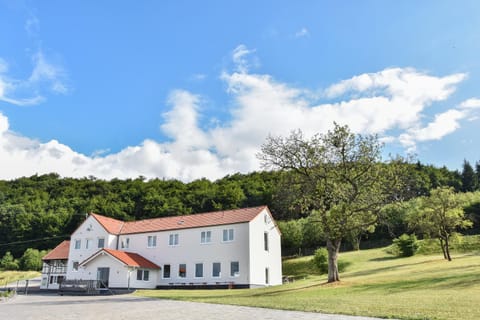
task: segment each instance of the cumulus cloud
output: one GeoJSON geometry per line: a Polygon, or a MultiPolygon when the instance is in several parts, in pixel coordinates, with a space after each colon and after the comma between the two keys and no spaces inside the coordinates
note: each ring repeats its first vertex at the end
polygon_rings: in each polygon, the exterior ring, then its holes
{"type": "Polygon", "coordinates": [[[204,113],[202,96],[183,90],[173,90],[167,100],[169,111],[164,112],[160,129],[168,139],[162,142],[147,139],[139,145],[127,147],[117,153],[108,154],[98,153],[88,156],[79,153],[55,140],[45,143],[10,132],[7,117],[0,113],[0,177],[7,178],[55,171],[64,176],[96,176],[100,178],[129,178],[138,176],[174,178],[188,181],[203,177],[215,179],[234,172],[247,172],[260,169],[255,155],[268,135],[288,135],[292,129],[301,128],[307,136],[331,129],[334,121],[349,125],[355,133],[378,133],[384,142],[401,144],[408,151],[415,150],[417,143],[441,139],[459,129],[463,121],[475,116],[480,106],[480,99],[471,98],[449,109],[438,112],[433,111],[435,102],[447,100],[465,78],[466,74],[435,76],[410,68],[390,68],[374,73],[362,74],[339,82],[325,89],[321,97],[308,90],[280,82],[269,75],[250,73],[248,58],[254,51],[241,44],[231,53],[235,66],[231,72],[222,72],[221,79],[226,85],[226,92],[230,97],[230,120],[205,128],[201,123],[211,123],[212,119],[204,113]]]}
{"type": "Polygon", "coordinates": [[[476,98],[471,98],[465,101],[460,104],[460,108],[465,109],[473,109],[480,108],[480,99],[476,98]]]}

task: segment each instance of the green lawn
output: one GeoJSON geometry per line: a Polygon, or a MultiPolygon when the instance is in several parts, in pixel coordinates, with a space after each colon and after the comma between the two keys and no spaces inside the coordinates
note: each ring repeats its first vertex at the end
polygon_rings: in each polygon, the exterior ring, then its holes
{"type": "Polygon", "coordinates": [[[296,275],[300,280],[281,286],[262,289],[223,290],[142,290],[135,294],[143,296],[204,302],[241,305],[295,310],[404,319],[480,319],[480,253],[465,253],[453,254],[453,262],[446,262],[441,255],[419,255],[408,258],[394,258],[380,249],[375,249],[341,254],[341,259],[352,262],[347,271],[341,275],[341,284],[326,284],[326,277],[310,273],[309,257],[284,261],[284,274],[296,275]]]}

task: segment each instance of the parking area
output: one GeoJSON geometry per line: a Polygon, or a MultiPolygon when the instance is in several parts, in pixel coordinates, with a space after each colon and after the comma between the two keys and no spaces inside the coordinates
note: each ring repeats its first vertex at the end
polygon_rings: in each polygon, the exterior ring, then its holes
{"type": "Polygon", "coordinates": [[[145,319],[180,320],[220,320],[231,319],[248,320],[273,319],[277,320],[298,319],[327,320],[366,320],[375,318],[345,316],[310,313],[235,306],[220,305],[155,299],[138,297],[131,295],[101,296],[60,296],[56,294],[36,294],[34,295],[19,295],[5,302],[0,302],[0,319],[21,320],[95,319],[130,320],[145,319]]]}

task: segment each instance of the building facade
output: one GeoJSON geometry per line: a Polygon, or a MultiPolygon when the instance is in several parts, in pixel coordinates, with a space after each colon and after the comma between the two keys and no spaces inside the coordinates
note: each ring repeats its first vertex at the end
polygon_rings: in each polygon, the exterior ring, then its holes
{"type": "Polygon", "coordinates": [[[181,286],[215,287],[261,287],[282,284],[282,274],[280,239],[281,235],[267,206],[189,215],[125,222],[91,213],[70,238],[66,275],[67,280],[98,280],[101,286],[112,288],[161,288],[181,286]]]}

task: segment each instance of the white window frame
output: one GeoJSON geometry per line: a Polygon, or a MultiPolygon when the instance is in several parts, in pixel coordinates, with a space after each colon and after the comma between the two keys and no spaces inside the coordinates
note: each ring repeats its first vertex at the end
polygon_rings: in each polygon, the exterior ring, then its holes
{"type": "Polygon", "coordinates": [[[137,269],[137,273],[136,280],[139,281],[149,282],[150,280],[150,274],[149,270],[145,269],[137,269]],[[139,280],[139,276],[140,274],[140,278],[139,280]]]}
{"type": "Polygon", "coordinates": [[[93,239],[86,238],[88,239],[86,239],[85,248],[87,249],[91,249],[93,246],[93,239]]]}
{"type": "Polygon", "coordinates": [[[235,236],[234,235],[235,233],[233,228],[228,228],[230,229],[223,229],[222,236],[222,242],[230,242],[234,241],[235,236]]]}
{"type": "Polygon", "coordinates": [[[77,261],[73,261],[72,264],[72,271],[77,272],[78,272],[79,268],[79,262],[77,261]]]}
{"type": "Polygon", "coordinates": [[[204,264],[202,263],[195,263],[195,278],[200,279],[200,278],[204,278],[204,264]],[[200,265],[201,267],[201,274],[199,277],[197,274],[198,269],[197,271],[197,269],[200,265]]]}
{"type": "Polygon", "coordinates": [[[157,240],[157,236],[155,235],[151,235],[147,237],[147,248],[155,248],[156,246],[157,240]]]}
{"type": "Polygon", "coordinates": [[[212,278],[221,278],[221,263],[219,262],[213,262],[212,265],[212,278]],[[215,264],[218,264],[219,268],[218,276],[214,274],[215,268],[214,269],[215,264]]]}
{"type": "Polygon", "coordinates": [[[178,275],[177,273],[178,278],[183,279],[185,279],[187,276],[187,264],[185,263],[179,263],[178,266],[178,275]],[[184,267],[185,265],[185,275],[183,276],[180,275],[181,269],[182,264],[184,267]]]}
{"type": "Polygon", "coordinates": [[[212,242],[211,240],[211,236],[212,232],[210,231],[202,231],[201,234],[201,244],[208,244],[212,242]]]}
{"type": "Polygon", "coordinates": [[[100,248],[105,248],[105,238],[103,237],[99,237],[97,241],[97,248],[102,249],[100,248]],[[103,244],[101,247],[100,242],[101,241],[102,241],[103,239],[103,244]]]}
{"type": "Polygon", "coordinates": [[[230,264],[230,277],[239,277],[240,275],[240,265],[239,261],[231,261],[230,264]],[[233,267],[235,263],[237,266],[237,270],[235,273],[233,267]]]}
{"type": "Polygon", "coordinates": [[[179,235],[178,233],[172,234],[174,233],[170,234],[169,235],[169,246],[178,246],[179,244],[179,235]]]}
{"type": "Polygon", "coordinates": [[[268,232],[264,232],[264,249],[265,251],[269,251],[269,234],[268,232]]]}
{"type": "Polygon", "coordinates": [[[130,243],[129,239],[130,240],[127,236],[127,238],[123,238],[121,242],[121,248],[124,249],[128,249],[129,247],[129,241],[130,243]]]}
{"type": "Polygon", "coordinates": [[[170,279],[172,276],[172,265],[170,264],[165,264],[163,265],[162,274],[162,279],[170,279]],[[165,266],[169,266],[169,276],[167,277],[165,277],[165,266]]]}
{"type": "Polygon", "coordinates": [[[74,245],[74,249],[79,250],[77,249],[81,249],[81,239],[75,239],[74,245]]]}

